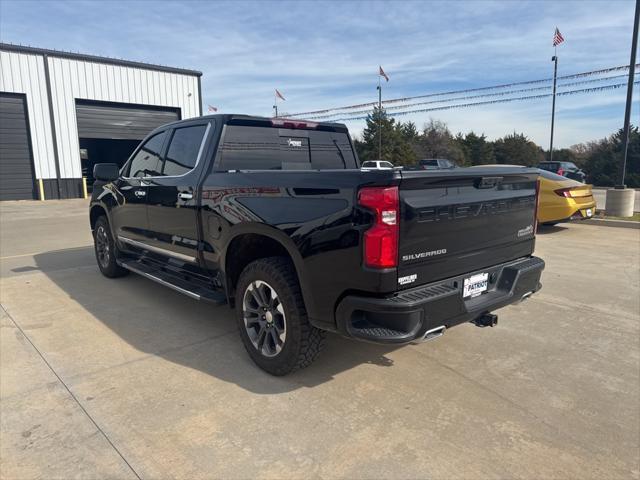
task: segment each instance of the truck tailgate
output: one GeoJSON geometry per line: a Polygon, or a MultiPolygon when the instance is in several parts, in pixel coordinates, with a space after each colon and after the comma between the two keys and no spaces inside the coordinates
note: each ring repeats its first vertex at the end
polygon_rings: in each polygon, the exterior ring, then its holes
{"type": "Polygon", "coordinates": [[[521,167],[472,167],[440,172],[426,171],[403,171],[399,189],[400,205],[398,288],[407,288],[470,272],[532,254],[535,240],[535,215],[537,170],[521,167]]]}

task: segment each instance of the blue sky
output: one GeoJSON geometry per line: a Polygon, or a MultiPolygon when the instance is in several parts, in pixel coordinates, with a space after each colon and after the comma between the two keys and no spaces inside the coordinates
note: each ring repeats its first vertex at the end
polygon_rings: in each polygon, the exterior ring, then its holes
{"type": "MultiPolygon", "coordinates": [[[[629,60],[634,0],[611,1],[487,2],[368,1],[284,2],[254,1],[216,2],[182,1],[99,2],[95,1],[41,2],[1,0],[0,5],[0,37],[2,41],[197,69],[203,72],[203,103],[217,106],[223,112],[270,115],[275,87],[287,97],[280,110],[298,112],[376,100],[377,68],[380,63],[392,79],[384,87],[385,99],[551,77],[552,35],[557,24],[566,40],[558,49],[560,75],[627,64],[629,60]]],[[[410,115],[399,119],[415,121],[420,128],[430,117],[447,122],[452,131],[474,131],[495,138],[514,131],[523,132],[542,146],[548,147],[550,99],[410,115]]],[[[556,120],[556,145],[561,147],[604,137],[622,126],[625,98],[625,88],[596,94],[558,98],[556,120]]],[[[640,91],[636,86],[632,122],[640,123],[640,91]]],[[[363,121],[347,123],[356,135],[363,129],[363,121]]]]}

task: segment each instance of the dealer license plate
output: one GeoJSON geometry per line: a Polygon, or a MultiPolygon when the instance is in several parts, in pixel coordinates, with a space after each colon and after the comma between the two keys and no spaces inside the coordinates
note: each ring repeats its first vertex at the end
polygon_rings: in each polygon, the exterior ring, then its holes
{"type": "Polygon", "coordinates": [[[464,280],[463,289],[463,298],[470,297],[475,297],[486,291],[488,288],[488,273],[481,273],[472,276],[464,280]]]}

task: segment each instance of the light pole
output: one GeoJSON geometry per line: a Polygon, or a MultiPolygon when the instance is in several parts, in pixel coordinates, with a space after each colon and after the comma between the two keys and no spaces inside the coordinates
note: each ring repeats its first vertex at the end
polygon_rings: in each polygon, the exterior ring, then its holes
{"type": "Polygon", "coordinates": [[[553,150],[554,128],[555,112],[556,92],[557,70],[558,58],[556,54],[551,58],[554,63],[553,91],[552,98],[552,108],[551,129],[550,142],[549,157],[549,161],[552,161],[553,157],[553,150]]]}
{"type": "Polygon", "coordinates": [[[378,132],[379,150],[379,154],[378,156],[379,160],[382,160],[382,126],[381,107],[382,109],[381,101],[382,93],[381,86],[381,82],[380,75],[378,75],[378,84],[377,88],[379,96],[378,111],[378,132]]]}
{"type": "Polygon", "coordinates": [[[621,179],[616,188],[625,188],[625,178],[630,128],[630,117],[632,106],[632,100],[634,80],[635,67],[638,39],[638,35],[640,12],[640,0],[636,0],[634,25],[633,30],[630,62],[625,113],[623,132],[623,159],[621,177],[621,179]]]}
{"type": "Polygon", "coordinates": [[[634,211],[635,195],[635,190],[626,188],[624,183],[626,170],[626,165],[628,150],[630,123],[630,118],[634,80],[635,63],[638,39],[638,32],[640,12],[640,0],[636,0],[630,62],[626,104],[623,131],[623,158],[621,175],[619,184],[612,189],[607,190],[605,210],[609,216],[631,217],[634,211]]]}

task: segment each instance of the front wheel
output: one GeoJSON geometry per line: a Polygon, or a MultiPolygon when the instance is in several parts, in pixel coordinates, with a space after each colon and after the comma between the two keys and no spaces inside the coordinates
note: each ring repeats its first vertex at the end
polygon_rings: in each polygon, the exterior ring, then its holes
{"type": "Polygon", "coordinates": [[[325,332],[312,326],[309,322],[295,271],[289,260],[282,257],[271,257],[252,262],[243,271],[237,284],[235,300],[238,327],[245,347],[254,362],[262,369],[273,375],[282,376],[310,365],[319,353],[324,343],[325,332]]]}
{"type": "Polygon", "coordinates": [[[111,278],[122,277],[130,272],[117,264],[117,247],[112,236],[108,221],[105,216],[100,216],[95,223],[93,234],[94,238],[94,245],[97,263],[101,273],[107,277],[111,278]]]}

